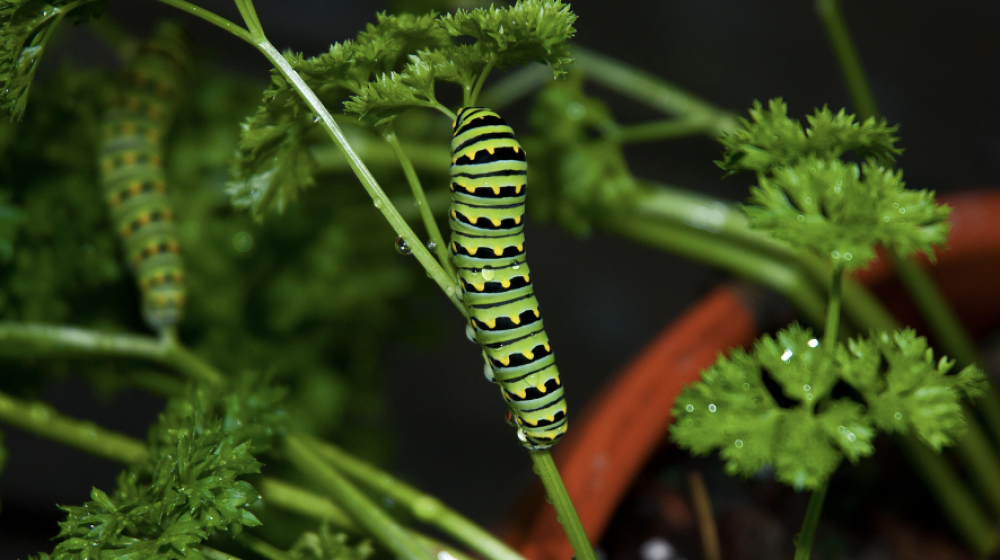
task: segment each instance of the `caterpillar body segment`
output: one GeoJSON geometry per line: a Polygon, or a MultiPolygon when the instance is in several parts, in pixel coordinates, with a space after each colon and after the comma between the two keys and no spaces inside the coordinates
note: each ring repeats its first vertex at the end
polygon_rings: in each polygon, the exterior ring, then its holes
{"type": "Polygon", "coordinates": [[[537,450],[549,448],[563,436],[567,429],[566,407],[563,388],[534,294],[525,254],[523,227],[527,169],[526,155],[514,136],[513,131],[499,115],[489,109],[469,107],[460,110],[455,123],[452,144],[451,185],[452,199],[448,220],[452,231],[449,247],[458,275],[464,301],[470,313],[470,326],[476,340],[483,348],[487,378],[498,383],[523,446],[537,450]]]}
{"type": "Polygon", "coordinates": [[[187,55],[186,39],[180,29],[171,25],[164,25],[140,47],[136,56],[121,73],[119,85],[102,118],[102,136],[99,149],[102,189],[114,226],[122,241],[125,256],[140,288],[142,313],[147,324],[156,331],[172,328],[181,320],[185,298],[184,268],[180,253],[175,217],[167,195],[167,185],[163,165],[163,141],[172,119],[187,55]]]}

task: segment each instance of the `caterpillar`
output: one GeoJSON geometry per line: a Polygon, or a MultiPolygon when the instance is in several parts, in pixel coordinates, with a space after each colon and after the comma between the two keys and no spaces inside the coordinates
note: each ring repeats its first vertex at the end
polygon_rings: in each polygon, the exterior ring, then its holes
{"type": "Polygon", "coordinates": [[[166,193],[167,186],[163,165],[163,142],[172,120],[174,107],[180,95],[181,80],[188,56],[186,38],[179,28],[169,23],[159,27],[152,37],[140,45],[135,57],[122,71],[116,89],[103,116],[99,150],[102,190],[115,228],[121,239],[125,255],[140,290],[142,314],[145,321],[152,329],[161,333],[173,328],[181,320],[186,293],[175,218],[166,193]]]}
{"type": "Polygon", "coordinates": [[[526,155],[505,120],[492,110],[480,107],[467,107],[460,110],[453,125],[451,178],[450,253],[458,274],[463,300],[470,313],[471,337],[482,346],[487,379],[499,385],[522,445],[534,450],[546,449],[555,444],[567,431],[567,413],[564,392],[534,294],[525,255],[523,225],[527,169],[526,155]]]}

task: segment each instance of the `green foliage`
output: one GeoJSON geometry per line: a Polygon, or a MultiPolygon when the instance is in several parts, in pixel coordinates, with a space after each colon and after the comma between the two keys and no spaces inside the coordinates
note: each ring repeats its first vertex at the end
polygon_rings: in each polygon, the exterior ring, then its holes
{"type": "Polygon", "coordinates": [[[0,97],[0,110],[9,113],[12,120],[19,120],[23,115],[32,82],[48,41],[62,20],[69,14],[78,24],[103,13],[106,0],[1,0],[0,5],[0,81],[4,90],[0,97]]]}
{"type": "Polygon", "coordinates": [[[848,269],[862,268],[875,257],[875,244],[879,243],[904,255],[918,250],[933,255],[931,246],[944,242],[947,236],[949,207],[936,205],[933,192],[906,190],[902,172],[884,168],[871,160],[860,166],[852,163],[809,157],[788,166],[775,168],[770,177],[761,177],[759,186],[751,187],[751,195],[745,210],[753,227],[769,231],[773,236],[797,247],[807,248],[832,259],[835,263],[848,269]]]}
{"type": "Polygon", "coordinates": [[[921,250],[933,258],[932,247],[945,241],[948,230],[947,217],[951,209],[936,204],[933,192],[906,190],[901,172],[887,167],[901,151],[895,147],[895,128],[871,118],[860,124],[842,110],[835,114],[825,107],[807,118],[808,128],[787,116],[787,106],[779,99],[771,100],[767,111],[755,100],[749,119],[740,119],[742,129],[721,139],[725,147],[724,160],[716,163],[730,174],[747,170],[756,172],[758,180],[744,209],[753,227],[767,231],[774,237],[814,252],[847,270],[865,267],[875,256],[875,244],[879,243],[904,256],[921,250]],[[866,161],[861,165],[839,159],[848,152],[866,161]]]}
{"type": "MultiPolygon", "coordinates": [[[[371,24],[354,39],[332,45],[328,52],[309,59],[289,52],[283,56],[329,109],[343,102],[345,112],[360,116],[367,124],[375,126],[388,123],[413,107],[435,108],[447,112],[436,99],[435,84],[440,81],[458,84],[463,88],[466,103],[474,103],[473,91],[492,67],[504,67],[536,61],[550,63],[557,77],[571,60],[567,42],[573,35],[574,14],[559,0],[524,0],[509,8],[476,9],[440,17],[432,12],[423,16],[379,14],[377,23],[371,24]],[[457,42],[459,37],[472,37],[476,41],[470,45],[457,42]]],[[[282,212],[300,191],[313,185],[315,165],[309,151],[310,145],[327,140],[316,132],[316,116],[308,109],[294,88],[275,70],[258,112],[244,124],[237,160],[232,167],[232,181],[228,191],[236,206],[250,209],[258,217],[273,209],[282,212]]]]}
{"type": "Polygon", "coordinates": [[[825,106],[806,118],[809,127],[803,128],[801,123],[787,116],[787,106],[780,97],[769,101],[767,110],[756,100],[750,110],[750,119],[739,118],[741,129],[721,139],[725,149],[723,160],[715,162],[730,175],[742,171],[752,171],[764,175],[779,167],[789,166],[809,157],[830,161],[848,152],[854,152],[858,159],[874,158],[884,165],[892,164],[902,150],[895,147],[897,126],[888,126],[885,120],[877,121],[872,117],[861,123],[855,122],[855,116],[842,109],[835,114],[825,106]]]}
{"type": "Polygon", "coordinates": [[[829,347],[813,337],[811,330],[795,325],[772,336],[763,337],[749,354],[739,348],[704,372],[700,381],[686,387],[675,403],[672,440],[696,454],[705,454],[718,449],[729,473],[749,476],[768,464],[773,465],[777,479],[798,489],[814,489],[822,485],[845,457],[853,463],[873,452],[872,441],[878,428],[887,432],[913,433],[936,449],[949,444],[963,431],[960,398],[979,394],[985,381],[982,372],[971,365],[957,375],[946,375],[953,364],[943,359],[935,363],[925,339],[908,330],[895,333],[873,333],[871,337],[829,347]],[[833,398],[832,391],[841,380],[855,388],[864,399],[864,405],[845,397],[833,398]],[[784,396],[796,403],[791,409],[780,406],[765,384],[765,375],[776,383],[784,396]]]}
{"type": "Polygon", "coordinates": [[[289,552],[292,559],[297,560],[367,560],[375,552],[369,541],[362,541],[356,545],[352,546],[348,544],[348,537],[341,533],[331,533],[328,526],[324,523],[317,532],[306,532],[301,535],[289,552]]]}
{"type": "Polygon", "coordinates": [[[171,400],[150,432],[148,460],[131,467],[120,476],[115,491],[108,494],[94,487],[90,500],[82,506],[61,507],[66,513],[53,557],[62,560],[105,557],[156,559],[199,558],[200,554],[195,547],[216,531],[227,531],[234,535],[260,523],[248,509],[260,496],[242,476],[260,472],[261,465],[250,452],[266,451],[270,447],[272,436],[283,429],[284,413],[276,406],[283,393],[258,377],[246,373],[221,392],[209,388],[192,386],[184,397],[171,400]]]}
{"type": "Polygon", "coordinates": [[[582,79],[572,76],[567,80],[551,84],[540,93],[531,114],[531,124],[537,135],[522,139],[529,157],[531,202],[528,206],[534,216],[543,220],[555,217],[564,227],[578,234],[588,233],[594,221],[615,219],[616,212],[632,208],[640,192],[640,187],[629,169],[620,145],[610,136],[617,126],[609,109],[603,102],[584,93],[582,79]]]}

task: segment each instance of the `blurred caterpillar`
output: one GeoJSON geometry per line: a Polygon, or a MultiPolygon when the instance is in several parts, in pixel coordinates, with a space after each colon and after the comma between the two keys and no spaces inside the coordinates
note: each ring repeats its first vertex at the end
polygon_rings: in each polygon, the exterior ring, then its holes
{"type": "Polygon", "coordinates": [[[536,450],[546,449],[555,444],[567,431],[567,416],[564,392],[534,294],[525,257],[523,227],[527,166],[525,153],[515,138],[511,128],[497,113],[485,108],[467,107],[460,110],[453,126],[451,180],[452,201],[449,221],[452,229],[450,251],[459,276],[464,301],[470,312],[470,323],[476,340],[483,348],[488,379],[499,384],[518,429],[518,436],[523,446],[536,450]]]}
{"type": "Polygon", "coordinates": [[[185,298],[184,271],[173,212],[166,193],[167,186],[163,166],[163,143],[173,117],[173,111],[180,92],[182,74],[188,59],[187,39],[175,25],[165,24],[159,27],[152,37],[140,45],[135,57],[122,72],[116,91],[103,117],[100,149],[100,168],[103,191],[114,225],[122,240],[125,255],[141,292],[143,318],[152,329],[162,333],[171,331],[182,317],[185,298]]]}

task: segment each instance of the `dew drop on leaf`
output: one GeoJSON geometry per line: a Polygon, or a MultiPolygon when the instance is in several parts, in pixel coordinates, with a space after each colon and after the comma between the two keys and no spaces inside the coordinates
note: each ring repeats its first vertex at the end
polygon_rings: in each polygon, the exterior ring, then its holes
{"type": "Polygon", "coordinates": [[[712,404],[711,403],[708,407],[709,411],[713,413],[716,412],[717,408],[716,405],[712,404]]]}
{"type": "Polygon", "coordinates": [[[521,263],[519,262],[515,262],[512,267],[515,270],[519,270],[521,263]]]}
{"type": "Polygon", "coordinates": [[[401,237],[397,237],[395,243],[395,247],[397,252],[402,255],[408,255],[412,254],[412,250],[405,240],[401,237]]]}
{"type": "Polygon", "coordinates": [[[901,412],[896,412],[894,415],[895,419],[899,420],[903,420],[902,419],[903,416],[901,412]]]}
{"type": "Polygon", "coordinates": [[[801,215],[801,214],[797,216],[797,221],[802,222],[806,221],[804,215],[801,215]]]}
{"type": "Polygon", "coordinates": [[[484,281],[492,281],[495,276],[495,271],[491,267],[487,266],[482,269],[482,276],[484,281]]]}
{"type": "Polygon", "coordinates": [[[743,448],[744,444],[745,443],[741,440],[739,439],[735,441],[735,447],[738,448],[743,448]]]}
{"type": "Polygon", "coordinates": [[[685,408],[686,411],[690,413],[691,412],[693,412],[695,408],[692,404],[688,404],[685,408]]]}
{"type": "Polygon", "coordinates": [[[744,383],[743,385],[743,389],[745,390],[749,390],[751,386],[749,383],[744,383]]]}
{"type": "Polygon", "coordinates": [[[251,234],[245,231],[241,231],[234,234],[232,241],[234,249],[239,252],[244,253],[251,249],[253,245],[253,238],[251,234]]]}
{"type": "Polygon", "coordinates": [[[432,240],[428,242],[426,246],[429,251],[435,251],[437,247],[437,244],[432,240]]]}

